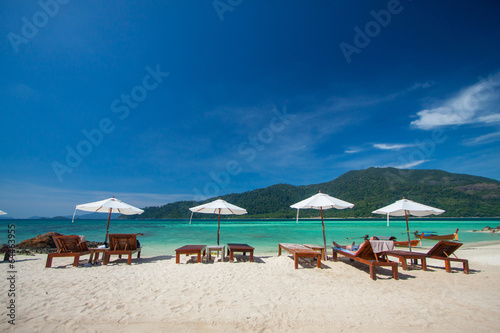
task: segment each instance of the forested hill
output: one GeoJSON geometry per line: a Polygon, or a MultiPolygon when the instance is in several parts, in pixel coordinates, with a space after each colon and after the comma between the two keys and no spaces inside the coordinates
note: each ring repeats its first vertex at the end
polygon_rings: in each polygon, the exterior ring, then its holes
{"type": "MultiPolygon", "coordinates": [[[[446,210],[440,217],[500,217],[500,182],[489,178],[444,172],[440,170],[406,170],[391,168],[371,168],[363,170],[350,171],[329,182],[302,186],[279,184],[247,192],[222,196],[228,202],[247,209],[248,214],[236,218],[294,218],[297,212],[289,206],[319,192],[356,204],[353,209],[342,210],[331,209],[324,211],[324,217],[383,217],[370,213],[374,210],[390,204],[404,197],[411,200],[446,210]]],[[[163,218],[189,218],[191,213],[188,208],[217,199],[213,198],[202,202],[190,201],[175,202],[158,207],[147,207],[142,215],[122,216],[122,218],[158,219],[163,218]]],[[[319,210],[305,209],[300,211],[300,217],[315,217],[319,215],[319,210]]],[[[195,218],[216,218],[213,214],[196,214],[195,218]]]]}

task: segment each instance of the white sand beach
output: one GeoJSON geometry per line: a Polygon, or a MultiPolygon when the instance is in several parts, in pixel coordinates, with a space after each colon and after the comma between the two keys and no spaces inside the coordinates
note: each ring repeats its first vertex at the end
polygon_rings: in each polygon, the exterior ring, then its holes
{"type": "MultiPolygon", "coordinates": [[[[197,263],[189,257],[181,256],[181,264],[175,264],[175,255],[134,259],[131,266],[125,265],[125,260],[113,261],[107,266],[71,267],[72,258],[54,258],[53,268],[45,268],[46,255],[16,256],[16,327],[8,323],[9,318],[4,314],[0,322],[0,331],[37,332],[112,332],[354,332],[383,332],[395,330],[407,332],[437,332],[443,331],[466,332],[500,332],[500,242],[478,246],[465,244],[457,253],[458,257],[469,259],[471,274],[465,275],[459,263],[453,264],[453,273],[446,273],[442,261],[428,260],[428,272],[413,267],[408,271],[399,270],[400,280],[393,280],[389,270],[377,269],[377,281],[371,280],[366,266],[346,263],[345,258],[338,262],[324,262],[322,269],[316,268],[313,262],[302,262],[297,271],[293,267],[293,260],[288,256],[255,256],[255,262],[240,261],[236,262],[197,263]]],[[[3,283],[1,296],[4,312],[9,301],[7,281],[3,283]]],[[[2,262],[3,272],[7,276],[8,265],[2,262]]]]}

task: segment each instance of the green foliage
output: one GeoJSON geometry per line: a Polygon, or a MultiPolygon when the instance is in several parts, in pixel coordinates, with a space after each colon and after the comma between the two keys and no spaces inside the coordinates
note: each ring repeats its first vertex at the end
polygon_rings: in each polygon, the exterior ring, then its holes
{"type": "MultiPolygon", "coordinates": [[[[492,179],[468,175],[454,174],[438,170],[406,170],[391,168],[371,168],[363,170],[349,171],[336,179],[326,183],[303,186],[296,186],[285,184],[279,184],[243,193],[226,195],[221,198],[240,207],[247,209],[248,214],[236,218],[294,218],[297,212],[289,206],[319,192],[320,191],[354,204],[354,208],[343,210],[330,209],[324,211],[324,217],[348,218],[353,217],[382,217],[371,212],[405,197],[411,200],[446,210],[442,217],[500,217],[500,182],[492,179]]],[[[212,198],[203,202],[185,201],[172,203],[159,207],[146,207],[144,213],[138,216],[122,216],[126,218],[149,218],[154,219],[169,218],[189,218],[191,213],[188,208],[217,199],[212,198]]],[[[321,213],[315,209],[300,210],[300,217],[318,217],[321,213]]],[[[196,214],[195,218],[215,218],[210,214],[196,214]]]]}

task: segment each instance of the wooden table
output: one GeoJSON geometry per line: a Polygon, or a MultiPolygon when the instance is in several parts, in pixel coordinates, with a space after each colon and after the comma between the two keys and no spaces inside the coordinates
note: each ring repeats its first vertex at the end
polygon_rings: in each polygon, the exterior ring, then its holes
{"type": "Polygon", "coordinates": [[[202,252],[203,252],[203,256],[205,255],[205,251],[206,245],[186,245],[182,247],[175,250],[176,252],[176,264],[180,264],[180,255],[185,253],[188,257],[189,254],[197,254],[197,262],[200,263],[201,261],[202,256],[202,252]]]}
{"type": "Polygon", "coordinates": [[[417,263],[419,258],[421,260],[422,268],[422,270],[426,271],[427,270],[426,263],[426,258],[427,254],[423,253],[414,252],[406,251],[400,251],[397,250],[393,251],[387,251],[383,253],[387,256],[397,257],[400,261],[402,265],[403,270],[408,270],[407,263],[406,259],[409,259],[414,260],[416,264],[417,263]]]}
{"type": "Polygon", "coordinates": [[[244,244],[228,243],[228,250],[229,258],[230,262],[232,262],[234,257],[234,253],[237,252],[242,252],[244,256],[245,256],[248,251],[249,255],[249,261],[253,263],[253,256],[254,248],[248,245],[249,244],[244,244]]]}
{"type": "Polygon", "coordinates": [[[299,244],[283,243],[279,243],[279,251],[278,255],[281,255],[281,250],[283,249],[294,256],[294,265],[295,269],[298,269],[298,259],[302,257],[311,258],[317,258],[317,267],[321,269],[321,259],[322,255],[321,252],[312,249],[299,244]]]}

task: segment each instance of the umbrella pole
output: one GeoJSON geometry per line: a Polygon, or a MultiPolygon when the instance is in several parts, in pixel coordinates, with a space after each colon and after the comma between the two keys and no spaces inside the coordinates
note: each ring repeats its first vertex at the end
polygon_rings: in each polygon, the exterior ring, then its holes
{"type": "Polygon", "coordinates": [[[220,214],[221,210],[219,207],[218,223],[217,239],[217,245],[219,245],[220,231],[220,214]]]}
{"type": "Polygon", "coordinates": [[[406,220],[407,232],[408,242],[409,250],[411,253],[411,247],[410,236],[408,220],[408,215],[406,209],[405,211],[405,216],[406,220]]]}
{"type": "Polygon", "coordinates": [[[323,217],[323,212],[322,207],[320,207],[321,213],[321,217],[323,230],[324,246],[324,256],[323,260],[326,260],[326,244],[325,227],[323,217]]]}
{"type": "Polygon", "coordinates": [[[387,213],[387,227],[389,227],[389,213],[387,213]]]}
{"type": "Polygon", "coordinates": [[[109,231],[109,227],[111,214],[112,209],[110,209],[108,217],[107,228],[106,233],[105,240],[104,244],[107,245],[108,235],[109,231]]]}

